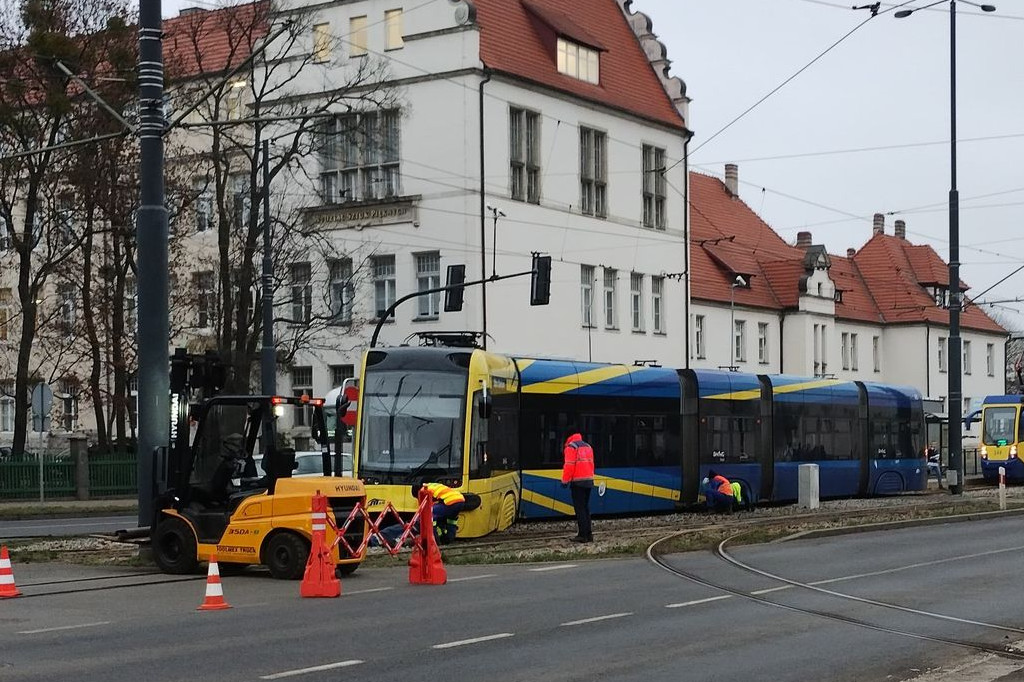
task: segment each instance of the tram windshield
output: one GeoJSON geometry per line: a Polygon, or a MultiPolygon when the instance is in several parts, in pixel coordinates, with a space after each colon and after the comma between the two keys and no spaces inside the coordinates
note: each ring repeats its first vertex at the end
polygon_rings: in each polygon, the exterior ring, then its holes
{"type": "Polygon", "coordinates": [[[1015,441],[1014,425],[1017,411],[1017,407],[999,407],[995,408],[989,407],[984,410],[983,443],[987,445],[1004,445],[1015,441]]]}
{"type": "Polygon", "coordinates": [[[423,371],[386,370],[366,373],[363,392],[358,473],[361,477],[370,476],[379,477],[382,483],[399,484],[427,478],[458,477],[462,474],[463,454],[464,414],[466,397],[466,376],[460,373],[423,371]]]}

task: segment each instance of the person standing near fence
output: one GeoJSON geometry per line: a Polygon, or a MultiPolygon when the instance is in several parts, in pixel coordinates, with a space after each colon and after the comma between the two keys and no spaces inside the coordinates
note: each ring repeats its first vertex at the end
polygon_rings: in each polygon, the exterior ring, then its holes
{"type": "Polygon", "coordinates": [[[562,485],[570,488],[578,529],[578,535],[570,539],[575,542],[588,543],[593,541],[589,501],[594,485],[594,451],[575,428],[570,427],[571,434],[566,440],[563,452],[564,461],[562,479],[562,485]]]}

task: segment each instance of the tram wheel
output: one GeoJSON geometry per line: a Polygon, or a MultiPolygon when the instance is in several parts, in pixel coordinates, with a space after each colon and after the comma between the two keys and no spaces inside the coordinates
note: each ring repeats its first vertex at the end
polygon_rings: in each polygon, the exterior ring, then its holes
{"type": "Polygon", "coordinates": [[[499,512],[497,530],[502,531],[507,529],[514,523],[516,516],[516,502],[515,495],[511,492],[504,495],[499,512]]]}

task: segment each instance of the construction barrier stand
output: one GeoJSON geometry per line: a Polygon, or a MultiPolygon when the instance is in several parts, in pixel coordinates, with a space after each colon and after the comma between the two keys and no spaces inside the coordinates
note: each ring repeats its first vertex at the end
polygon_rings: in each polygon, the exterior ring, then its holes
{"type": "Polygon", "coordinates": [[[326,542],[327,510],[327,498],[318,491],[312,498],[312,542],[305,572],[300,588],[300,595],[304,598],[332,598],[339,597],[341,593],[341,584],[336,574],[336,566],[332,558],[333,546],[329,548],[326,542]]]}
{"type": "Polygon", "coordinates": [[[411,584],[423,584],[442,585],[447,583],[447,576],[433,530],[432,508],[433,502],[431,493],[425,489],[420,489],[419,496],[420,522],[421,526],[420,533],[412,552],[409,563],[409,580],[411,584]]]}

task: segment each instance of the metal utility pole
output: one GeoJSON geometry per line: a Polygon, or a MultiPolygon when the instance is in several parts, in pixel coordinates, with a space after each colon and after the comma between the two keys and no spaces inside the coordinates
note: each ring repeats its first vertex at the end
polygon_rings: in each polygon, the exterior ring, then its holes
{"type": "Polygon", "coordinates": [[[262,166],[263,188],[262,194],[263,212],[263,250],[262,273],[262,304],[263,344],[261,351],[261,387],[263,395],[273,395],[276,391],[276,368],[273,320],[274,283],[273,278],[272,233],[269,198],[270,184],[270,174],[269,141],[264,139],[262,151],[262,166]]]}
{"type": "Polygon", "coordinates": [[[137,461],[139,510],[138,521],[140,526],[150,525],[153,514],[154,463],[156,448],[168,446],[169,437],[169,350],[168,269],[168,230],[164,180],[164,74],[162,48],[161,0],[141,0],[139,20],[139,70],[140,206],[136,218],[137,259],[140,275],[138,285],[139,310],[138,321],[138,438],[137,461]]]}
{"type": "Polygon", "coordinates": [[[950,0],[950,92],[951,136],[951,181],[949,195],[949,349],[950,354],[948,381],[949,455],[949,468],[954,472],[954,479],[950,483],[950,492],[956,496],[963,493],[962,413],[962,367],[960,322],[961,300],[959,269],[959,201],[957,185],[956,43],[956,0],[950,0]]]}

